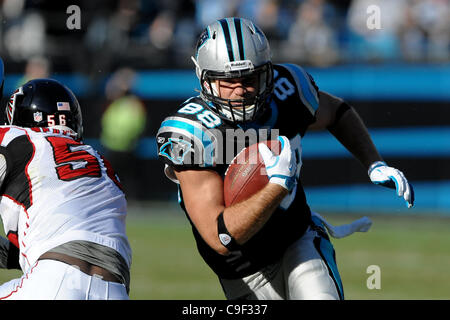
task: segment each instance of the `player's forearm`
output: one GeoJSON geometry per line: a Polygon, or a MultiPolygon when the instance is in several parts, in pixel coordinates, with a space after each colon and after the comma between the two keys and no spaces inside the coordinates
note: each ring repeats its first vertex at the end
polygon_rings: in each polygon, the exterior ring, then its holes
{"type": "Polygon", "coordinates": [[[353,108],[350,108],[340,117],[338,121],[328,128],[329,130],[343,146],[347,148],[367,169],[374,162],[383,160],[376,148],[365,125],[359,116],[353,108]]]}
{"type": "Polygon", "coordinates": [[[276,184],[268,183],[265,187],[248,199],[225,209],[224,214],[224,221],[228,230],[238,244],[243,244],[256,234],[264,225],[287,194],[287,190],[276,184]]]}

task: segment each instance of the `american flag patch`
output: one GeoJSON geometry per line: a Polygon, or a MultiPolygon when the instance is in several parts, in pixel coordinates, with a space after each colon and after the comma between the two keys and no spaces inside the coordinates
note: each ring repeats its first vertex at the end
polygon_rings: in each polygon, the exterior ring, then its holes
{"type": "Polygon", "coordinates": [[[70,104],[67,102],[57,102],[57,107],[58,111],[70,111],[70,104]]]}

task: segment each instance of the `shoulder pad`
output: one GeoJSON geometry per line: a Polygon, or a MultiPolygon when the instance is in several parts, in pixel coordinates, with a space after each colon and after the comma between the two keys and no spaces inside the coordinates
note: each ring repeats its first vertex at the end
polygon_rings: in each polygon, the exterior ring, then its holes
{"type": "Polygon", "coordinates": [[[6,147],[11,141],[20,136],[26,135],[26,129],[14,126],[11,126],[8,125],[4,126],[0,126],[0,145],[6,147]]]}
{"type": "Polygon", "coordinates": [[[295,64],[279,64],[286,70],[287,70],[294,80],[298,89],[299,96],[304,105],[308,108],[310,112],[314,115],[319,105],[318,88],[310,74],[306,72],[303,68],[295,64]]]}
{"type": "Polygon", "coordinates": [[[202,121],[197,121],[176,115],[165,119],[162,123],[157,134],[158,154],[161,159],[170,165],[190,167],[206,167],[214,165],[214,152],[217,140],[211,130],[202,125],[202,121]]]}

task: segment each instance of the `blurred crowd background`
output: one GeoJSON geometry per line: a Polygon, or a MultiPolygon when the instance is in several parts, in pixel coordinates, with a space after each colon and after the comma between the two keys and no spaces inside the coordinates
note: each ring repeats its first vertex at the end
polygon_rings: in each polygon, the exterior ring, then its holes
{"type": "MultiPolygon", "coordinates": [[[[129,199],[142,200],[176,198],[176,187],[163,176],[161,163],[157,161],[154,137],[162,119],[188,97],[196,94],[194,90],[198,85],[190,58],[193,54],[197,38],[206,25],[217,19],[229,16],[237,16],[250,19],[260,26],[269,39],[274,61],[302,64],[313,76],[320,87],[335,89],[355,106],[371,130],[380,130],[380,141],[387,144],[398,141],[386,154],[390,162],[404,170],[430,198],[427,208],[443,208],[450,212],[450,200],[436,200],[436,194],[449,194],[450,170],[446,164],[450,158],[450,146],[441,132],[450,128],[449,81],[450,47],[450,0],[182,0],[59,0],[1,0],[0,5],[0,54],[5,63],[6,80],[3,101],[19,85],[32,78],[53,77],[68,85],[80,99],[84,116],[85,140],[107,154],[125,184],[129,199]],[[429,137],[431,128],[438,131],[432,136],[434,149],[412,154],[418,147],[413,145],[398,149],[404,143],[394,131],[385,131],[386,127],[408,132],[415,137],[429,137]],[[68,29],[68,20],[75,12],[67,9],[73,4],[80,8],[80,28],[68,29]],[[370,29],[367,24],[368,19],[377,13],[370,10],[374,6],[379,9],[380,29],[370,29]],[[439,190],[425,186],[431,182],[445,182],[439,190]],[[424,166],[432,169],[427,171],[421,170],[424,166]]],[[[340,193],[323,186],[357,186],[369,184],[364,170],[347,155],[333,150],[335,142],[328,143],[319,136],[312,136],[318,153],[305,151],[305,165],[304,184],[311,187],[312,199],[317,192],[317,202],[331,201],[330,194],[336,194],[339,199],[329,204],[333,207],[340,203],[344,211],[355,203],[347,187],[340,193]]]]}
{"type": "Polygon", "coordinates": [[[449,0],[226,0],[105,0],[95,1],[3,0],[1,7],[2,23],[0,32],[2,36],[1,47],[3,55],[15,63],[23,63],[37,56],[45,56],[51,63],[53,70],[74,71],[92,74],[113,70],[118,64],[126,64],[134,68],[192,68],[189,58],[193,51],[197,37],[203,28],[214,20],[227,16],[245,17],[257,23],[268,36],[275,61],[288,60],[302,64],[324,66],[353,62],[419,62],[436,63],[448,60],[450,43],[449,0]],[[66,26],[66,8],[75,3],[81,8],[81,29],[69,31],[66,26]],[[380,7],[381,28],[375,32],[367,27],[368,9],[372,4],[380,7]]]}

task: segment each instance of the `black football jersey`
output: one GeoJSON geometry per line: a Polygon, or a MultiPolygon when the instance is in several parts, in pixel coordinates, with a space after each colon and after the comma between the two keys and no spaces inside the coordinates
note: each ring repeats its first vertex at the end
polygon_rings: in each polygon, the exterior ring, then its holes
{"type": "MultiPolygon", "coordinates": [[[[297,153],[301,153],[301,140],[310,124],[315,121],[315,113],[318,107],[318,89],[311,76],[302,68],[293,64],[274,65],[274,92],[268,101],[264,112],[255,122],[236,125],[219,117],[201,97],[193,97],[184,102],[178,110],[163,121],[157,135],[158,151],[159,158],[164,162],[166,175],[176,182],[172,169],[205,169],[214,170],[223,178],[229,163],[243,148],[261,141],[275,139],[278,134],[290,138],[291,146],[297,153]]],[[[191,223],[199,252],[205,261],[219,277],[231,279],[246,276],[279,259],[287,247],[304,234],[310,222],[311,215],[301,182],[299,165],[297,173],[298,184],[283,201],[260,231],[244,244],[227,256],[220,255],[206,244],[190,219],[183,202],[183,195],[179,187],[179,202],[191,223]]]]}

